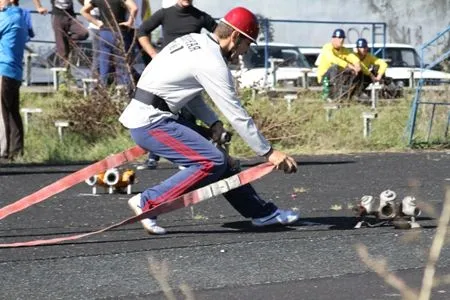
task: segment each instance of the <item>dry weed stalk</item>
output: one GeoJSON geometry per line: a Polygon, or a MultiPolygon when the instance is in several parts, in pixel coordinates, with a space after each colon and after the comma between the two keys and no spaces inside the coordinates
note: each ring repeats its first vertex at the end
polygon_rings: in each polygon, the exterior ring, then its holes
{"type": "Polygon", "coordinates": [[[445,284],[450,282],[450,275],[447,275],[440,278],[435,278],[436,265],[445,242],[445,238],[447,234],[448,227],[450,220],[450,188],[447,188],[446,195],[441,215],[439,219],[435,235],[431,246],[427,263],[422,280],[422,285],[418,296],[415,291],[408,286],[403,280],[389,271],[385,260],[380,261],[370,258],[368,251],[366,246],[360,244],[356,246],[358,254],[363,262],[370,268],[383,278],[385,282],[399,291],[402,295],[403,299],[412,300],[427,300],[431,298],[431,294],[432,288],[437,286],[440,284],[445,284]]]}
{"type": "Polygon", "coordinates": [[[410,300],[417,300],[417,294],[401,279],[388,270],[386,260],[384,259],[380,260],[370,258],[368,251],[366,246],[360,244],[356,246],[358,254],[363,262],[370,268],[383,278],[386,283],[390,285],[394,288],[401,292],[403,299],[410,300]]]}
{"type": "MultiPolygon", "coordinates": [[[[148,258],[149,266],[149,270],[151,275],[156,279],[162,290],[165,296],[169,300],[176,300],[176,297],[169,283],[169,271],[166,259],[161,262],[155,260],[151,257],[148,258]]],[[[183,283],[179,287],[181,291],[184,295],[186,300],[196,300],[191,288],[188,285],[183,283]]]]}
{"type": "Polygon", "coordinates": [[[152,276],[156,279],[162,290],[168,300],[176,300],[175,294],[173,292],[169,284],[168,277],[169,277],[169,273],[167,263],[166,259],[165,261],[159,262],[150,257],[148,258],[149,264],[149,269],[152,276]]]}
{"type": "Polygon", "coordinates": [[[423,278],[421,292],[420,290],[419,300],[425,300],[430,299],[433,282],[435,274],[435,267],[440,255],[442,248],[444,244],[450,219],[450,188],[447,188],[446,197],[441,215],[438,222],[438,226],[430,250],[430,252],[423,278]]]}

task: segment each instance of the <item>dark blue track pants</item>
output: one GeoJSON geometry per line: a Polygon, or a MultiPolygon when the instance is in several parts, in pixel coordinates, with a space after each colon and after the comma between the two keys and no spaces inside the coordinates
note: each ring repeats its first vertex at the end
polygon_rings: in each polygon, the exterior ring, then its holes
{"type": "MultiPolygon", "coordinates": [[[[136,144],[147,150],[172,162],[187,167],[156,186],[146,189],[142,194],[141,200],[145,211],[159,204],[173,199],[187,192],[233,175],[237,173],[228,166],[226,156],[209,141],[195,130],[195,125],[187,121],[165,118],[152,124],[131,130],[131,135],[136,144]]],[[[266,216],[274,212],[277,208],[273,203],[262,200],[250,184],[248,184],[223,194],[229,203],[243,216],[247,218],[257,218],[266,216]]]]}

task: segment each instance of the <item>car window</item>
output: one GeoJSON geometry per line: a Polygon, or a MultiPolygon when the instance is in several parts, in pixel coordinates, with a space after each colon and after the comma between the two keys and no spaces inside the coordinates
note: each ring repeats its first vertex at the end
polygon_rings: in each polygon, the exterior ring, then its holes
{"type": "MultiPolygon", "coordinates": [[[[389,67],[420,67],[420,61],[418,55],[414,49],[408,48],[385,48],[385,58],[387,62],[389,67]]],[[[382,53],[381,48],[374,48],[374,52],[377,57],[381,57],[382,53]]]]}
{"type": "Polygon", "coordinates": [[[304,54],[305,57],[309,64],[309,65],[314,66],[317,59],[319,55],[320,54],[304,54]]]}
{"type": "MultiPolygon", "coordinates": [[[[280,66],[287,67],[302,67],[309,68],[310,65],[305,57],[300,53],[296,47],[272,46],[268,46],[268,58],[277,58],[285,60],[280,66]]],[[[243,57],[245,66],[250,69],[253,68],[265,68],[265,46],[258,46],[256,47],[250,47],[249,51],[243,57]]],[[[270,65],[268,61],[267,63],[268,67],[270,65]]]]}

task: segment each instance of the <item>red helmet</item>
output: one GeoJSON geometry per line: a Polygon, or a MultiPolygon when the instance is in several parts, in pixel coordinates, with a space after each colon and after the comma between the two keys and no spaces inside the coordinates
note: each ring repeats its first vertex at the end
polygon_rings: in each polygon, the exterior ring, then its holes
{"type": "Polygon", "coordinates": [[[221,20],[223,22],[227,24],[237,31],[242,34],[253,42],[255,43],[259,33],[259,25],[258,21],[256,17],[252,12],[247,9],[243,7],[237,7],[230,10],[221,20]]]}

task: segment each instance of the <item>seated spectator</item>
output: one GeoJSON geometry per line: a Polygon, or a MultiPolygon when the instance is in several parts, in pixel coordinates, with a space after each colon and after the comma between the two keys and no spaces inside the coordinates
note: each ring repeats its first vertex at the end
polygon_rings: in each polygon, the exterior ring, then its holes
{"type": "MultiPolygon", "coordinates": [[[[324,45],[319,56],[318,61],[317,79],[318,83],[322,84],[324,78],[326,78],[325,83],[329,83],[331,91],[336,90],[332,87],[338,84],[337,78],[344,74],[355,76],[361,71],[360,60],[351,50],[343,47],[345,36],[345,32],[341,29],[337,29],[333,31],[331,42],[324,45]]],[[[337,96],[332,93],[328,96],[332,99],[337,96]]]]}
{"type": "Polygon", "coordinates": [[[387,68],[387,64],[384,60],[377,57],[369,53],[369,50],[367,40],[363,38],[357,39],[356,45],[357,55],[361,62],[361,71],[360,77],[361,87],[360,91],[363,93],[370,83],[380,82],[384,75],[387,68]]]}

